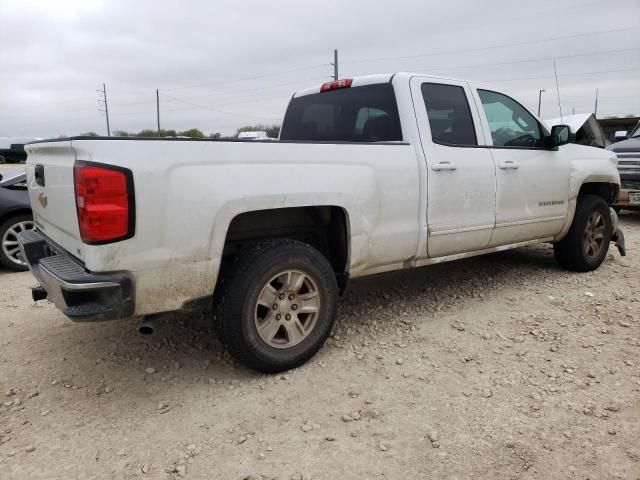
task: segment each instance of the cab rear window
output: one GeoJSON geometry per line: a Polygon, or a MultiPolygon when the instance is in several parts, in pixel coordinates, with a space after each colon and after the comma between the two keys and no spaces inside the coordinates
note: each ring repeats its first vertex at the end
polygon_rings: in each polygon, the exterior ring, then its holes
{"type": "Polygon", "coordinates": [[[293,98],[288,107],[280,135],[280,140],[355,142],[377,142],[402,141],[402,135],[394,89],[391,84],[376,84],[357,87],[339,89],[293,98]]]}

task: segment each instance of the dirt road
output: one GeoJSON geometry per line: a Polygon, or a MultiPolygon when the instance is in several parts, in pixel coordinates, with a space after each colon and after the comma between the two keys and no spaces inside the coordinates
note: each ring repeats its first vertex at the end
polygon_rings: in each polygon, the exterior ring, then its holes
{"type": "Polygon", "coordinates": [[[626,214],[622,219],[630,255],[623,260],[615,250],[599,270],[588,274],[568,273],[556,268],[549,245],[528,248],[412,271],[378,276],[354,282],[343,303],[334,334],[324,349],[307,365],[284,375],[264,376],[234,365],[222,352],[205,319],[183,318],[162,320],[152,338],[137,335],[135,320],[96,324],[72,324],[51,305],[30,301],[31,274],[0,272],[0,478],[121,479],[137,478],[280,479],[482,479],[640,478],[640,215],[626,214]]]}

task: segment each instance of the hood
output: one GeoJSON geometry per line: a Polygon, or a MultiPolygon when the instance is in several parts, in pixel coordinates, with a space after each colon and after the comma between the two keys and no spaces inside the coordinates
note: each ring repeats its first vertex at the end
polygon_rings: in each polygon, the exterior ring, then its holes
{"type": "Polygon", "coordinates": [[[640,137],[636,137],[634,138],[630,138],[626,140],[621,141],[611,145],[607,148],[617,153],[632,152],[640,152],[640,137]]]}
{"type": "Polygon", "coordinates": [[[546,124],[550,126],[561,125],[566,125],[570,127],[571,133],[576,133],[589,119],[593,114],[589,113],[582,113],[584,114],[567,115],[560,118],[546,119],[546,124]]]}
{"type": "Polygon", "coordinates": [[[0,174],[0,187],[8,187],[13,186],[20,183],[26,182],[26,172],[23,168],[19,170],[16,170],[8,173],[0,174]]]}

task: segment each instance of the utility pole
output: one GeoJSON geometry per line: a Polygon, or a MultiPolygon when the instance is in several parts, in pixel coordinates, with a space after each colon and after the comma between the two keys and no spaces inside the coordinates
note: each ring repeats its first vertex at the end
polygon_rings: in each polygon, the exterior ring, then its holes
{"type": "Polygon", "coordinates": [[[338,50],[336,49],[334,49],[334,62],[330,64],[334,66],[334,73],[333,78],[336,82],[339,78],[338,67],[338,50]]]}
{"type": "Polygon", "coordinates": [[[594,111],[594,117],[598,118],[597,117],[598,99],[598,87],[596,90],[595,100],[594,111]]]}
{"type": "Polygon", "coordinates": [[[556,62],[554,59],[554,69],[556,86],[558,102],[561,122],[562,121],[563,121],[562,109],[561,105],[561,101],[559,89],[558,78],[557,73],[556,62]]]}
{"type": "Polygon", "coordinates": [[[109,117],[107,99],[106,86],[103,82],[103,89],[97,89],[97,93],[102,93],[103,97],[103,99],[98,101],[104,103],[104,110],[99,109],[99,111],[104,112],[105,114],[106,119],[107,131],[108,136],[110,136],[110,132],[109,117]]]}
{"type": "Polygon", "coordinates": [[[540,89],[539,92],[538,110],[538,117],[540,117],[541,113],[541,97],[543,92],[544,94],[545,90],[546,89],[540,89]]]}
{"type": "Polygon", "coordinates": [[[157,113],[157,126],[158,134],[160,135],[161,128],[160,125],[160,118],[159,99],[159,89],[156,89],[156,93],[157,113]]]}

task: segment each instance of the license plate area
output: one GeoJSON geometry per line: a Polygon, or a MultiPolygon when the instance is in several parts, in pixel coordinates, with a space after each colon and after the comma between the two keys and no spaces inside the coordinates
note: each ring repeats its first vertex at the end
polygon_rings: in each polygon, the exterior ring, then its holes
{"type": "Polygon", "coordinates": [[[629,195],[629,203],[632,204],[640,204],[640,192],[630,192],[629,195]]]}

